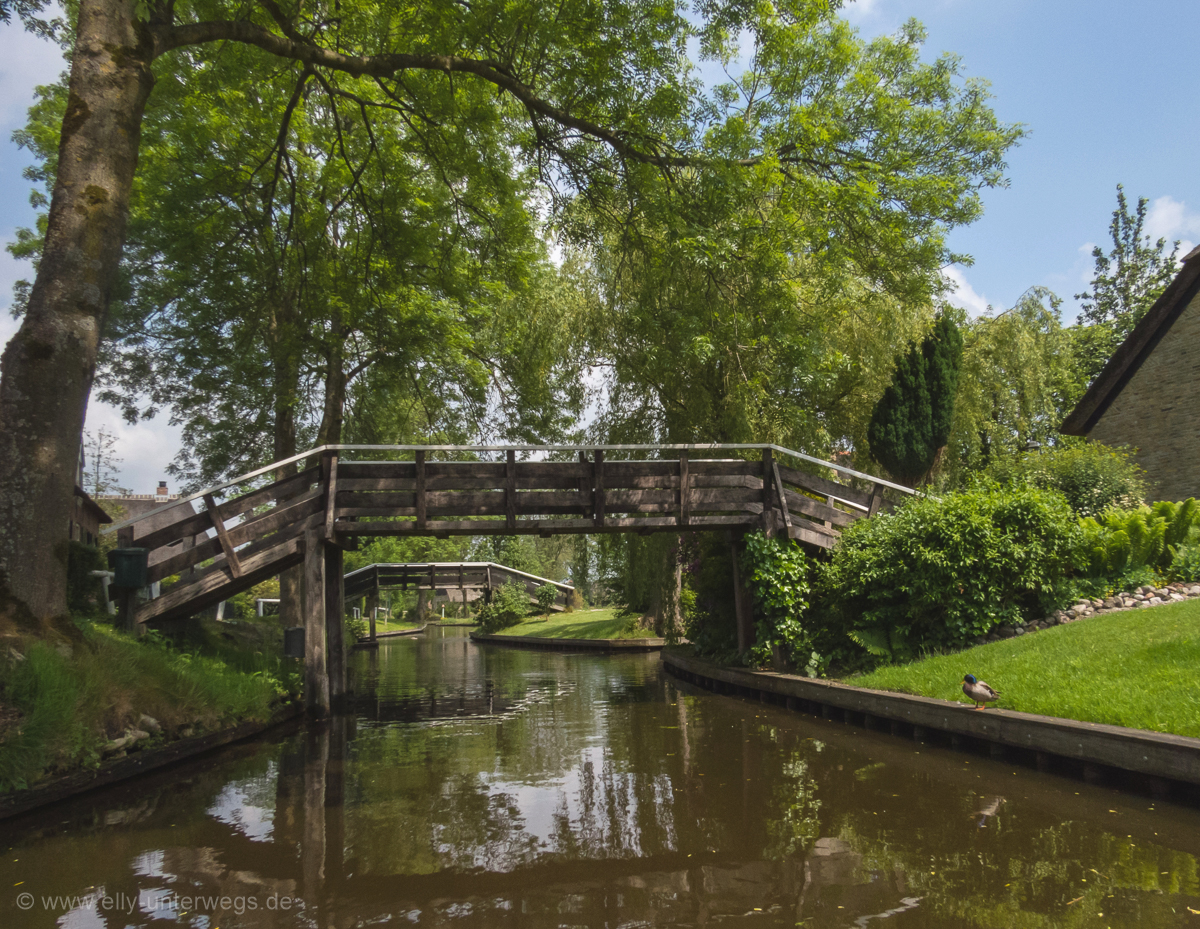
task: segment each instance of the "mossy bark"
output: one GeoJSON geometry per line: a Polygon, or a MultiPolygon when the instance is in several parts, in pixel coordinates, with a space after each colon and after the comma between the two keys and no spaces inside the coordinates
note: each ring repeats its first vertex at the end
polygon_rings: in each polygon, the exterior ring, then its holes
{"type": "Polygon", "coordinates": [[[22,325],[5,350],[0,367],[0,583],[0,602],[10,614],[26,610],[41,623],[66,612],[67,535],[82,428],[109,297],[117,276],[137,155],[144,107],[154,81],[150,66],[154,52],[148,31],[135,21],[133,0],[82,0],[54,186],[43,253],[22,325]]]}

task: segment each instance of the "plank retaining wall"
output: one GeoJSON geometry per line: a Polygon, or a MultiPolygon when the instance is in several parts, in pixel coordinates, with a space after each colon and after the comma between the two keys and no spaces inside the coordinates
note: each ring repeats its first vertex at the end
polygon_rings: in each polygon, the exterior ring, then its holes
{"type": "Polygon", "coordinates": [[[664,668],[675,677],[724,694],[745,696],[842,721],[921,739],[940,733],[956,748],[970,743],[987,744],[992,755],[1001,756],[1009,752],[1027,754],[1041,770],[1051,769],[1060,758],[1078,764],[1085,780],[1101,780],[1109,770],[1137,775],[1156,796],[1170,792],[1171,782],[1189,785],[1200,785],[1200,739],[992,708],[980,711],[968,705],[929,698],[858,688],[832,681],[767,672],[728,668],[707,662],[678,648],[664,650],[661,657],[664,668]]]}

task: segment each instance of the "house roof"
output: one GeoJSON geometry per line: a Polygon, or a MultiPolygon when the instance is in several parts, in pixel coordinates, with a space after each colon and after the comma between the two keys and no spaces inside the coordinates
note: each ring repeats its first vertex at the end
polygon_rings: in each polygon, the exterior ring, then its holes
{"type": "Polygon", "coordinates": [[[108,524],[113,522],[112,517],[89,495],[80,487],[77,484],[74,489],[75,496],[81,498],[84,508],[91,512],[95,517],[99,524],[108,524]]]}
{"type": "Polygon", "coordinates": [[[1086,436],[1094,426],[1200,289],[1200,245],[1184,256],[1182,268],[1175,278],[1117,349],[1076,406],[1059,427],[1060,432],[1067,435],[1086,436]]]}

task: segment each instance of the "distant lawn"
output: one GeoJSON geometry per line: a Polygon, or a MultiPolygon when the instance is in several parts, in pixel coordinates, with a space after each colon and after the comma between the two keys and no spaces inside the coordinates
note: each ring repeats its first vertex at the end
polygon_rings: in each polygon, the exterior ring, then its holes
{"type": "Polygon", "coordinates": [[[1011,639],[986,644],[956,654],[933,657],[905,665],[882,668],[870,674],[844,681],[855,686],[968,702],[960,687],[963,676],[970,672],[1002,694],[996,706],[1017,711],[1200,737],[1200,601],[1188,601],[1154,608],[1104,615],[1011,639]]]}
{"type": "Polygon", "coordinates": [[[621,617],[615,609],[598,609],[568,613],[555,613],[546,618],[538,617],[527,620],[516,626],[500,631],[501,635],[591,639],[620,638],[642,638],[653,637],[653,631],[637,628],[631,632],[626,629],[636,622],[636,618],[626,615],[621,617]]]}

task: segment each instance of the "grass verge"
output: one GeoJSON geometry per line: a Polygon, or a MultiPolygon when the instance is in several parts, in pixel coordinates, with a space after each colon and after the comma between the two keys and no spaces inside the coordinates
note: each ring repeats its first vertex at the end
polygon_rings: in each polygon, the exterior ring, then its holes
{"type": "Polygon", "coordinates": [[[968,702],[961,690],[962,676],[971,672],[1001,693],[997,706],[1012,710],[1181,735],[1200,737],[1200,689],[1196,682],[1196,670],[1200,665],[1200,600],[1140,610],[1103,615],[1029,635],[979,646],[959,653],[936,656],[904,665],[887,667],[844,681],[855,686],[968,702]]]}
{"type": "Polygon", "coordinates": [[[139,749],[214,730],[241,721],[267,721],[275,704],[295,686],[279,660],[259,654],[222,658],[175,650],[156,638],[135,640],[106,625],[83,624],[83,642],[69,648],[30,638],[15,644],[0,661],[0,699],[6,723],[0,733],[0,794],[28,787],[45,777],[100,764],[105,744],[137,724],[143,713],[160,723],[162,731],[139,743],[139,749]]]}
{"type": "Polygon", "coordinates": [[[631,614],[622,614],[613,609],[598,609],[596,610],[551,614],[546,617],[531,618],[515,626],[504,629],[499,634],[510,636],[529,636],[559,638],[601,639],[629,639],[654,637],[654,631],[637,626],[638,616],[631,614]]]}

